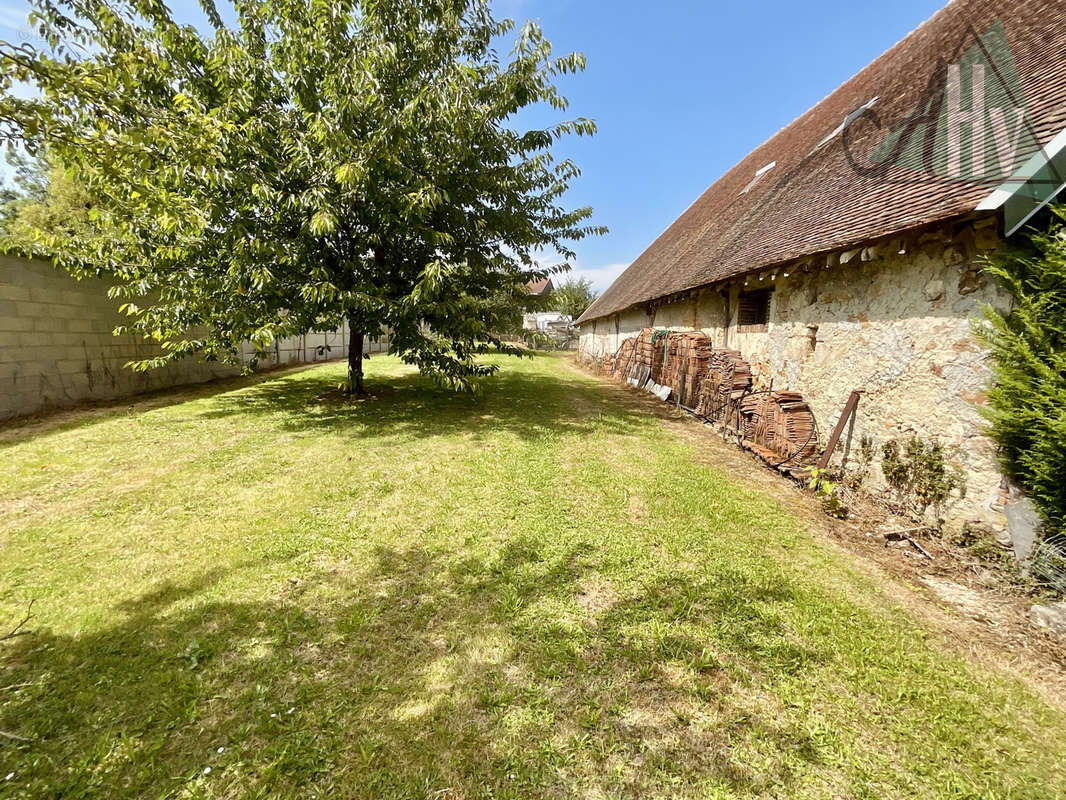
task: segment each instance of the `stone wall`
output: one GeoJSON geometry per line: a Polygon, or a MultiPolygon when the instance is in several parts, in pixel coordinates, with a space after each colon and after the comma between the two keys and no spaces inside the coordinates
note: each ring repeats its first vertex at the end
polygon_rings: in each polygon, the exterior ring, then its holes
{"type": "MultiPolygon", "coordinates": [[[[45,261],[0,256],[0,419],[30,414],[46,408],[67,406],[86,401],[108,400],[173,386],[197,383],[238,373],[237,368],[186,359],[149,372],[134,372],[123,365],[158,354],[158,345],[131,335],[118,337],[111,335],[115,326],[125,321],[107,295],[108,283],[91,278],[79,281],[45,261]]],[[[347,329],[315,334],[311,333],[277,342],[260,361],[262,367],[319,361],[347,356],[347,329]]],[[[380,341],[368,346],[370,353],[387,349],[387,343],[380,341]]],[[[252,356],[252,348],[246,347],[245,358],[252,356]]]]}
{"type": "Polygon", "coordinates": [[[1001,480],[991,440],[984,436],[981,413],[990,374],[987,355],[973,336],[971,324],[985,303],[1004,309],[1010,305],[1008,295],[979,271],[976,258],[1000,244],[987,222],[976,228],[941,230],[813,260],[694,292],[657,307],[598,320],[582,327],[580,352],[595,359],[614,352],[621,340],[647,326],[707,332],[716,347],[737,348],[752,365],[756,387],[794,390],[803,393],[816,417],[823,446],[852,390],[862,390],[848,468],[858,467],[858,443],[864,435],[873,440],[875,457],[867,487],[876,491],[888,490],[880,466],[882,444],[891,439],[905,441],[912,436],[944,445],[953,464],[965,474],[966,492],[943,509],[950,523],[981,522],[1001,531],[1006,525],[999,508],[1001,480]],[[768,324],[762,332],[743,332],[736,323],[740,292],[773,287],[768,324]]]}

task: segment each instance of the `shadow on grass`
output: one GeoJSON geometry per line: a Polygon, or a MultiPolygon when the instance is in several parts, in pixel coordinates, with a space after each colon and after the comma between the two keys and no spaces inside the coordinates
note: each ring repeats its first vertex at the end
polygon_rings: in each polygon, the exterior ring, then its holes
{"type": "Polygon", "coordinates": [[[562,547],[519,538],[491,557],[379,548],[367,570],[346,570],[344,562],[322,565],[312,579],[281,581],[267,601],[224,601],[205,596],[225,575],[216,570],[185,586],[166,585],[115,610],[118,623],[84,635],[59,635],[43,630],[0,646],[6,665],[2,728],[31,741],[6,743],[0,755],[2,769],[27,796],[210,796],[515,797],[664,792],[708,784],[749,795],[791,785],[794,761],[782,758],[754,769],[741,754],[752,739],[810,765],[819,763],[818,749],[803,729],[755,712],[733,692],[763,676],[801,673],[821,657],[793,643],[771,605],[790,602],[793,590],[785,583],[752,583],[739,575],[721,575],[712,583],[679,574],[651,579],[639,596],[613,597],[596,574],[597,547],[581,540],[562,547]],[[718,632],[712,650],[691,624],[697,622],[718,632]],[[714,725],[696,725],[694,707],[714,725]]]}
{"type": "Polygon", "coordinates": [[[433,381],[416,373],[393,376],[371,375],[367,383],[373,395],[363,398],[350,398],[337,393],[338,374],[320,371],[262,383],[241,391],[217,397],[207,408],[179,421],[241,417],[253,425],[262,420],[286,432],[324,432],[353,436],[391,436],[417,438],[467,433],[475,440],[504,431],[529,440],[541,440],[567,434],[585,434],[596,430],[621,434],[633,432],[647,418],[637,408],[607,401],[600,387],[557,370],[541,373],[509,368],[506,362],[498,373],[485,381],[478,396],[438,387],[433,381]]]}
{"type": "Polygon", "coordinates": [[[144,413],[201,399],[214,397],[244,388],[278,380],[292,374],[321,367],[321,364],[288,365],[253,374],[219,378],[203,382],[153,390],[122,398],[96,401],[86,401],[70,407],[46,408],[29,416],[0,420],[0,450],[4,449],[32,437],[44,434],[79,429],[113,417],[144,413]]]}
{"type": "MultiPolygon", "coordinates": [[[[414,372],[397,376],[369,373],[367,383],[371,396],[348,399],[335,390],[344,370],[341,363],[293,368],[157,392],[117,402],[60,411],[41,417],[0,422],[0,451],[38,435],[79,429],[116,416],[139,414],[203,399],[210,403],[168,420],[175,423],[232,418],[245,418],[249,426],[268,422],[271,426],[289,432],[326,432],[360,436],[423,437],[467,432],[476,440],[489,431],[505,430],[527,439],[539,440],[563,433],[589,433],[593,428],[627,434],[647,415],[636,404],[613,398],[609,404],[599,388],[560,371],[538,374],[516,369],[518,361],[503,361],[499,373],[485,380],[477,396],[438,387],[433,381],[414,372]]],[[[558,360],[538,353],[533,360],[558,360]]]]}

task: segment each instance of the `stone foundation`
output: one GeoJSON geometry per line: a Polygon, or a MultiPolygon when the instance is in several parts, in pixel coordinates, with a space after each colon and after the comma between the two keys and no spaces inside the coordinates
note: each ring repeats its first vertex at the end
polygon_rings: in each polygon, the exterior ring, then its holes
{"type": "MultiPolygon", "coordinates": [[[[820,442],[824,446],[852,390],[862,391],[846,469],[859,469],[859,443],[864,436],[873,440],[874,459],[865,486],[874,492],[890,492],[881,469],[881,446],[893,438],[903,443],[912,436],[943,444],[950,463],[965,475],[965,492],[929,514],[942,514],[952,527],[977,522],[1001,531],[1006,524],[999,507],[1001,480],[991,439],[986,438],[980,409],[987,401],[988,355],[973,335],[972,326],[985,304],[1008,309],[1010,297],[980,270],[979,257],[1000,245],[990,221],[942,229],[799,263],[698,290],[669,301],[582,324],[580,352],[595,360],[614,353],[622,340],[648,327],[704,331],[717,347],[737,348],[751,364],[756,388],[801,391],[818,421],[820,442]],[[737,324],[741,292],[773,288],[766,326],[755,330],[737,324]]],[[[844,445],[842,440],[834,460],[840,466],[844,445]]]]}

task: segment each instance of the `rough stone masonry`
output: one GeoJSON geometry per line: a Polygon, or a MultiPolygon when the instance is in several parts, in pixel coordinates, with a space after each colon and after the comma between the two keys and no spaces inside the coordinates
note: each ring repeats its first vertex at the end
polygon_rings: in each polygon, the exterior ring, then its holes
{"type": "MultiPolygon", "coordinates": [[[[716,346],[739,350],[751,364],[756,388],[800,391],[819,423],[820,443],[823,447],[852,390],[862,391],[852,442],[870,437],[874,455],[866,488],[876,492],[890,491],[881,468],[883,443],[915,436],[944,445],[949,461],[960,469],[965,479],[965,494],[955,493],[941,512],[952,528],[975,522],[1000,532],[1007,528],[1002,511],[1003,480],[996,464],[993,442],[985,435],[981,412],[990,375],[988,356],[972,331],[985,303],[1006,310],[1010,297],[981,271],[980,257],[1000,246],[993,219],[985,219],[876,242],[861,248],[821,256],[705,288],[582,325],[580,351],[584,357],[597,360],[616,351],[622,340],[648,327],[704,331],[716,346]],[[741,325],[737,315],[743,293],[770,289],[768,317],[764,325],[741,325]]],[[[852,444],[847,468],[858,468],[859,448],[852,444]]]]}

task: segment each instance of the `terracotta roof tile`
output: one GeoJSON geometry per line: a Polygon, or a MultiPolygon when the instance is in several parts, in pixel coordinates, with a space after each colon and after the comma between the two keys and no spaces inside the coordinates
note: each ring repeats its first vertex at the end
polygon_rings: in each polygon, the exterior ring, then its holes
{"type": "MultiPolygon", "coordinates": [[[[1066,2],[1058,0],[955,0],[809,111],[764,143],[715,183],[640,256],[581,317],[581,322],[605,316],[652,300],[814,254],[847,247],[972,212],[990,192],[990,186],[924,175],[894,164],[884,177],[861,176],[850,164],[841,135],[817,147],[850,114],[877,96],[873,109],[885,127],[877,128],[867,119],[848,128],[850,153],[866,154],[915,108],[941,63],[951,63],[998,22],[1002,24],[1021,85],[1032,133],[1041,147],[1066,126],[1066,2]],[[777,162],[745,192],[759,168],[777,162]]],[[[962,108],[969,108],[969,78],[964,75],[962,108]]],[[[1030,155],[1037,146],[1031,140],[1019,157],[1030,155]]],[[[969,152],[968,133],[963,136],[963,152],[969,152]]]]}
{"type": "Polygon", "coordinates": [[[529,281],[526,287],[529,294],[539,296],[547,294],[554,290],[553,282],[549,276],[545,278],[529,281]]]}

